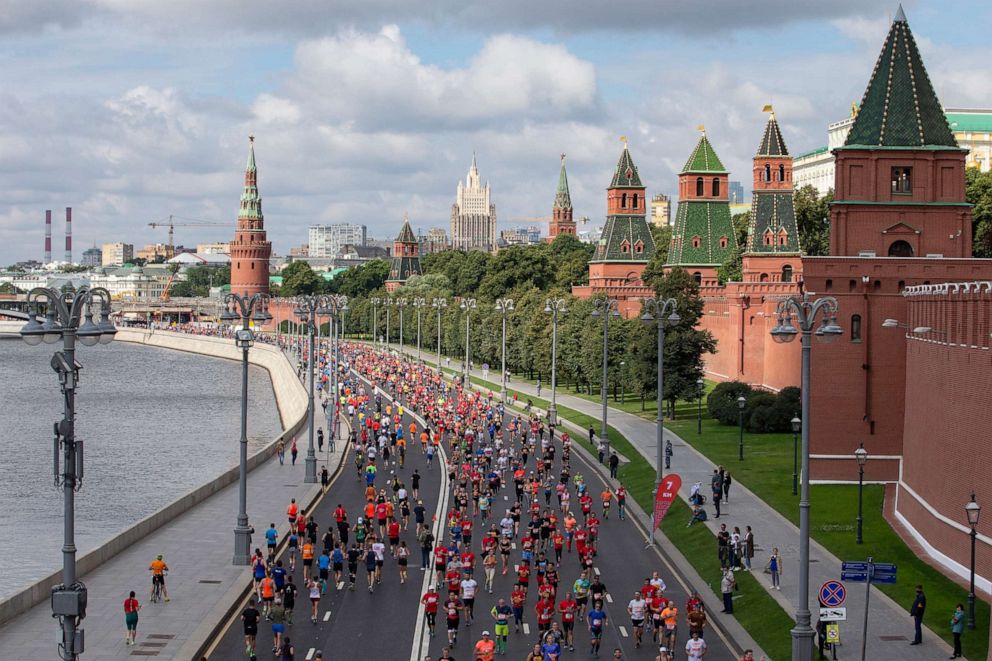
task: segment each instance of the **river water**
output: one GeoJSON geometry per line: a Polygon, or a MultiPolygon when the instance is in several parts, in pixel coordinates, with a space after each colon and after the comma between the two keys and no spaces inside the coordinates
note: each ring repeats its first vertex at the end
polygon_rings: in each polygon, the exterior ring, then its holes
{"type": "MultiPolygon", "coordinates": [[[[85,480],[76,497],[76,543],[80,556],[141,519],[237,464],[239,451],[241,366],[238,362],[114,341],[107,346],[77,347],[76,358],[83,367],[76,399],[76,436],[85,442],[85,480]]],[[[63,405],[57,376],[48,363],[60,344],[31,347],[17,339],[0,339],[0,528],[6,531],[0,538],[0,600],[61,567],[63,497],[52,481],[52,424],[61,419],[63,405]]],[[[263,368],[249,366],[249,454],[275,438],[282,429],[269,375],[263,368]]]]}

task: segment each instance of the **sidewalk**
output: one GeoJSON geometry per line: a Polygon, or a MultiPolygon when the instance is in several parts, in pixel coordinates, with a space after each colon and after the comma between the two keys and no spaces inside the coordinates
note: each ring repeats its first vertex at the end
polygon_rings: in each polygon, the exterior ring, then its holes
{"type": "MultiPolygon", "coordinates": [[[[250,586],[250,568],[232,565],[235,526],[238,506],[238,482],[233,483],[88,574],[81,577],[88,589],[87,616],[81,625],[85,632],[85,651],[81,657],[87,661],[100,661],[138,656],[159,659],[189,660],[250,586]],[[148,565],[160,553],[170,568],[167,580],[170,603],[148,603],[151,580],[148,565]],[[141,605],[136,646],[124,645],[123,601],[133,589],[141,605]]],[[[298,439],[300,454],[295,466],[290,465],[289,452],[284,466],[274,457],[248,474],[247,493],[249,522],[255,529],[251,547],[265,547],[264,530],[274,521],[282,536],[288,528],[285,512],[291,497],[308,510],[320,492],[320,485],[303,483],[307,441],[304,428],[298,439]]],[[[52,618],[50,604],[45,601],[0,628],[0,659],[57,659],[57,621],[52,618]]],[[[341,463],[346,443],[338,443],[336,453],[317,453],[317,472],[325,464],[332,475],[341,463]]],[[[25,552],[30,552],[30,539],[25,537],[25,552]]],[[[232,457],[237,451],[237,442],[231,442],[232,457]]]]}
{"type": "MultiPolygon", "coordinates": [[[[720,520],[710,518],[706,524],[715,533],[723,522],[729,529],[751,525],[755,538],[754,576],[790,615],[794,615],[798,601],[798,581],[799,530],[792,523],[737,482],[732,486],[729,502],[722,503],[720,520]],[[760,572],[773,547],[777,547],[783,557],[782,591],[771,590],[770,576],[760,572]]],[[[913,634],[913,624],[908,612],[910,604],[898,604],[876,588],[872,588],[866,654],[869,659],[929,660],[946,657],[952,650],[942,639],[924,626],[924,645],[910,646],[913,634]]],[[[688,503],[689,490],[694,482],[702,482],[704,493],[708,493],[710,478],[715,467],[707,458],[666,428],[664,437],[672,441],[674,451],[673,468],[682,478],[681,498],[688,503]]],[[[624,436],[653,467],[656,455],[655,424],[639,417],[610,407],[607,422],[624,436]]],[[[837,655],[843,659],[860,653],[865,593],[863,584],[847,584],[848,591],[845,605],[849,620],[840,623],[841,643],[837,655]]],[[[810,547],[810,607],[812,614],[812,626],[816,625],[818,609],[816,595],[822,582],[840,578],[841,561],[811,538],[810,547]]],[[[601,404],[570,395],[558,388],[557,404],[600,419],[601,404]]],[[[536,387],[515,379],[507,388],[537,397],[536,387]]],[[[498,380],[486,379],[496,393],[500,389],[498,380]]],[[[483,380],[482,370],[473,368],[471,376],[483,380]]],[[[541,394],[541,399],[550,399],[550,388],[544,387],[541,394]]],[[[812,512],[815,521],[816,503],[812,502],[812,512]]],[[[713,553],[717,552],[715,539],[713,553]]]]}

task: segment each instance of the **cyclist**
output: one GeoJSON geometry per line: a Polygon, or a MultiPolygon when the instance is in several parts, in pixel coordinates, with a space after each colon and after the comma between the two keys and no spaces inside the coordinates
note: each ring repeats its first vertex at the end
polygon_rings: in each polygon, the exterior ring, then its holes
{"type": "Polygon", "coordinates": [[[152,573],[152,586],[150,596],[150,601],[158,601],[159,591],[166,602],[170,601],[165,582],[165,574],[168,570],[168,566],[163,560],[163,556],[158,554],[157,558],[150,563],[149,569],[152,573]]]}

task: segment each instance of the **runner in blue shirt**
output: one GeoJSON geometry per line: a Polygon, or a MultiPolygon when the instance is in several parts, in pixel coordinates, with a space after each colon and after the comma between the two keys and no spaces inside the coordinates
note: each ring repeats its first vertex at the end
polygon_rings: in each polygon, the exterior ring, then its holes
{"type": "Polygon", "coordinates": [[[286,580],[287,572],[283,565],[282,561],[278,560],[275,567],[271,571],[271,575],[274,580],[276,591],[281,593],[284,589],[286,580]]]}
{"type": "Polygon", "coordinates": [[[274,523],[270,523],[270,528],[265,531],[265,536],[267,544],[268,549],[274,551],[277,545],[278,538],[278,534],[274,523]]]}
{"type": "Polygon", "coordinates": [[[591,638],[590,654],[594,654],[598,657],[603,630],[608,623],[608,619],[606,613],[602,610],[603,606],[602,601],[597,600],[587,616],[591,638]]]}

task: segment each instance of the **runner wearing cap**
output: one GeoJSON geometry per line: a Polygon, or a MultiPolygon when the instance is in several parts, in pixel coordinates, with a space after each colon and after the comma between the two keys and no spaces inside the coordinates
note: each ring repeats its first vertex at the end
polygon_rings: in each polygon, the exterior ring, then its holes
{"type": "Polygon", "coordinates": [[[476,643],[474,651],[474,657],[480,661],[493,661],[496,644],[490,637],[490,633],[488,630],[482,632],[482,638],[476,643]]]}

